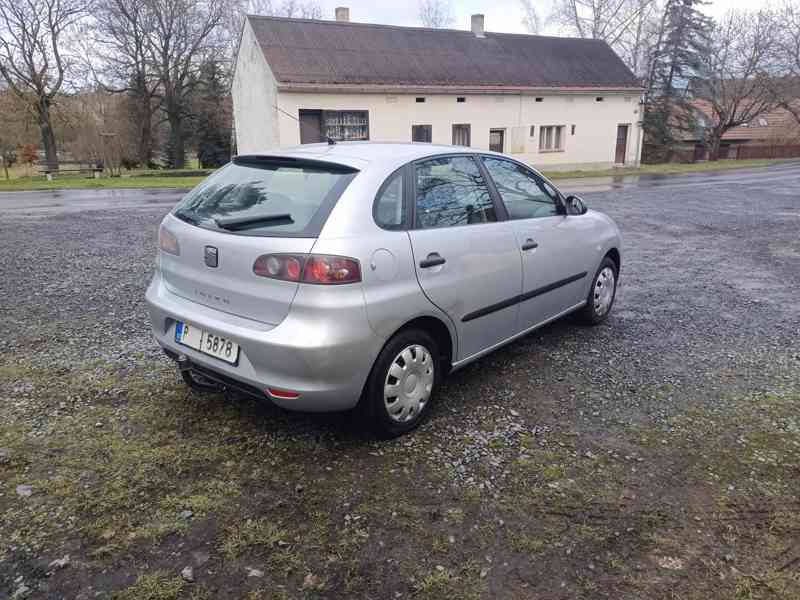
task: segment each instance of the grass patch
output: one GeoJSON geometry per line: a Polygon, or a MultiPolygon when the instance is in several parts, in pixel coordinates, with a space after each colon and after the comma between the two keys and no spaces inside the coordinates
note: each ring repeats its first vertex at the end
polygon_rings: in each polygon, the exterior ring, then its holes
{"type": "Polygon", "coordinates": [[[238,557],[246,550],[250,550],[254,548],[270,548],[274,546],[280,541],[285,541],[288,533],[277,524],[265,518],[259,519],[249,519],[239,524],[234,525],[228,528],[221,547],[226,556],[231,559],[238,557]]]}
{"type": "Polygon", "coordinates": [[[797,162],[799,159],[753,159],[751,160],[724,160],[712,162],[686,163],[670,163],[651,165],[643,165],[639,167],[621,167],[609,169],[597,170],[542,171],[549,179],[557,179],[599,177],[654,174],[659,175],[682,174],[702,172],[721,171],[752,168],[765,167],[788,162],[797,162]]]}
{"type": "Polygon", "coordinates": [[[177,189],[192,188],[204,180],[206,176],[127,176],[112,178],[102,178],[98,179],[76,176],[63,175],[50,182],[45,177],[24,177],[8,180],[0,179],[0,192],[7,191],[25,191],[71,189],[141,189],[158,188],[177,189]]]}
{"type": "Polygon", "coordinates": [[[178,576],[173,575],[165,571],[156,571],[152,573],[140,576],[134,585],[112,596],[114,600],[176,600],[184,587],[184,581],[178,576]]]}

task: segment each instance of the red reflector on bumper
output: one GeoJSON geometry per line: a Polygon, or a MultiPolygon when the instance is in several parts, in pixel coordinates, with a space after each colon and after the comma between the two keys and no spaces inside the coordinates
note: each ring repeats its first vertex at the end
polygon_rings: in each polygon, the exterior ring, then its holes
{"type": "Polygon", "coordinates": [[[278,399],[288,399],[290,400],[299,398],[300,394],[295,392],[283,390],[272,388],[268,388],[266,391],[268,395],[278,399]]]}

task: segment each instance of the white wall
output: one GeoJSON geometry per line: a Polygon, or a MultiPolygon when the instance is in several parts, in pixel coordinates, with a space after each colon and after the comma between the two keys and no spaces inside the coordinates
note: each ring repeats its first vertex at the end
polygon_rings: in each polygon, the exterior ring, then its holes
{"type": "MultiPolygon", "coordinates": [[[[457,103],[457,95],[427,95],[424,103],[415,102],[417,95],[349,94],[278,92],[278,106],[290,114],[297,116],[300,109],[369,110],[370,140],[375,141],[411,141],[411,124],[431,124],[433,143],[452,144],[452,124],[471,124],[471,146],[489,150],[489,129],[505,127],[505,151],[533,165],[549,169],[566,168],[602,168],[614,165],[617,124],[629,124],[626,164],[637,164],[640,156],[639,97],[635,91],[628,94],[603,94],[604,101],[596,102],[596,95],[541,95],[543,102],[536,102],[534,95],[464,95],[466,102],[457,103]],[[565,125],[565,142],[563,152],[539,152],[539,127],[544,125],[565,125]],[[531,125],[535,126],[534,137],[529,136],[531,125]],[[575,135],[571,135],[571,125],[576,126],[575,135]]],[[[278,144],[283,147],[299,145],[299,124],[288,116],[278,114],[278,144]]],[[[252,125],[246,141],[240,136],[239,153],[263,150],[274,138],[259,137],[258,126],[252,125]]],[[[262,113],[261,119],[265,121],[270,117],[262,113]]],[[[241,130],[237,115],[237,130],[241,130]]]]}
{"type": "Polygon", "coordinates": [[[277,85],[271,70],[257,42],[249,21],[245,21],[232,86],[234,117],[238,154],[244,154],[279,146],[278,114],[275,108],[277,101],[277,85]]]}

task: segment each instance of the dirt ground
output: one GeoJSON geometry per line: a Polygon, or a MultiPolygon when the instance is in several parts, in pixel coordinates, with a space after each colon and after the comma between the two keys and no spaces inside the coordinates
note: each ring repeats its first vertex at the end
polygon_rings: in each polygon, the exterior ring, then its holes
{"type": "Polygon", "coordinates": [[[93,192],[73,202],[68,195],[0,195],[0,594],[0,598],[116,598],[124,600],[373,598],[466,599],[800,599],[800,185],[800,166],[785,165],[750,172],[655,178],[603,187],[589,181],[561,186],[615,217],[625,237],[621,284],[613,316],[599,328],[583,328],[563,319],[454,374],[441,389],[430,420],[413,435],[383,443],[364,433],[350,415],[297,415],[245,398],[190,394],[150,338],[142,297],[152,270],[157,224],[175,200],[174,192],[93,192]]]}

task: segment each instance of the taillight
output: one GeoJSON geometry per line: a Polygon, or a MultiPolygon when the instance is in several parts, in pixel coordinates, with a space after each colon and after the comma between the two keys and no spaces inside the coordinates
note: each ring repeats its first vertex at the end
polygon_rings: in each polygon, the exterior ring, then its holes
{"type": "Polygon", "coordinates": [[[253,272],[259,276],[281,280],[330,285],[346,284],[360,282],[361,278],[360,263],[355,259],[346,257],[327,255],[308,255],[273,254],[259,256],[253,266],[253,272]]]}
{"type": "Polygon", "coordinates": [[[159,227],[159,248],[163,251],[176,256],[180,255],[180,251],[178,241],[175,235],[162,225],[159,227]]]}
{"type": "Polygon", "coordinates": [[[357,260],[345,257],[326,255],[311,255],[306,262],[303,274],[303,282],[322,284],[340,284],[360,282],[361,278],[360,266],[357,260]]]}
{"type": "Polygon", "coordinates": [[[253,266],[253,272],[258,276],[288,281],[299,281],[300,279],[305,258],[300,256],[281,254],[276,254],[272,255],[263,255],[258,257],[253,266]]]}

